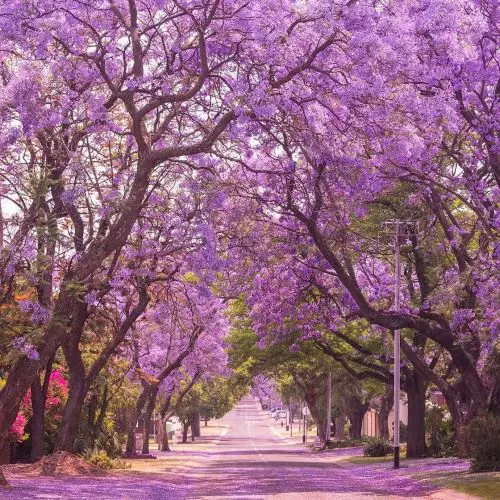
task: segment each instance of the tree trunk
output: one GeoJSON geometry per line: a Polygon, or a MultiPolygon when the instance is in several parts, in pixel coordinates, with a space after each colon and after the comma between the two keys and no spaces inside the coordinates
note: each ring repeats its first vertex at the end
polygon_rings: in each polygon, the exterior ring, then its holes
{"type": "Polygon", "coordinates": [[[4,487],[8,486],[8,483],[5,477],[1,468],[0,469],[0,487],[4,487]]]}
{"type": "MultiPolygon", "coordinates": [[[[448,410],[449,410],[456,436],[457,450],[457,454],[459,458],[464,458],[468,456],[467,441],[467,435],[466,426],[468,421],[461,412],[459,401],[459,394],[450,387],[443,387],[442,392],[447,404],[448,410]]],[[[472,412],[468,412],[471,419],[472,417],[472,412]]]]}
{"type": "Polygon", "coordinates": [[[75,443],[78,432],[79,422],[82,408],[86,394],[84,373],[81,379],[77,374],[75,370],[70,375],[70,379],[68,399],[65,406],[61,423],[56,440],[55,451],[66,451],[72,453],[74,452],[75,443]]]}
{"type": "Polygon", "coordinates": [[[43,457],[44,453],[45,417],[45,398],[39,376],[37,376],[31,386],[32,415],[30,424],[31,430],[31,461],[35,462],[43,457]]]}
{"type": "Polygon", "coordinates": [[[99,406],[99,393],[97,387],[92,398],[92,406],[89,408],[88,419],[89,439],[91,448],[93,449],[100,433],[104,430],[104,421],[110,399],[108,397],[108,386],[105,382],[102,398],[102,401],[99,406]],[[98,406],[99,408],[99,413],[97,414],[98,406]]]}
{"type": "Polygon", "coordinates": [[[9,440],[5,440],[1,445],[0,450],[0,465],[10,463],[11,455],[11,449],[10,442],[9,440]]]}
{"type": "Polygon", "coordinates": [[[187,421],[183,423],[183,430],[182,439],[182,443],[187,443],[187,440],[190,423],[187,421]]]}
{"type": "Polygon", "coordinates": [[[192,430],[194,434],[195,437],[200,437],[201,435],[201,428],[200,430],[201,425],[200,418],[200,414],[198,413],[196,413],[193,419],[192,430]]]}
{"type": "Polygon", "coordinates": [[[59,325],[62,321],[52,328],[58,331],[51,335],[45,335],[43,346],[38,360],[33,360],[26,357],[22,357],[10,367],[6,384],[0,391],[0,449],[10,445],[10,428],[17,416],[22,399],[26,394],[36,376],[54,354],[59,346],[59,329],[65,332],[66,330],[64,325],[59,325]]]}
{"type": "Polygon", "coordinates": [[[158,433],[158,441],[159,447],[157,448],[161,451],[171,451],[169,446],[168,433],[165,428],[166,424],[166,423],[160,415],[158,422],[159,422],[158,433]]]}
{"type": "Polygon", "coordinates": [[[209,426],[208,425],[208,417],[205,417],[204,422],[205,427],[209,426]]]}
{"type": "Polygon", "coordinates": [[[349,414],[350,425],[349,430],[349,434],[351,439],[356,440],[360,440],[361,438],[362,423],[364,415],[366,411],[351,410],[349,414]]]}
{"type": "Polygon", "coordinates": [[[127,435],[126,454],[137,454],[136,446],[135,431],[139,418],[148,398],[150,390],[150,386],[145,382],[143,382],[143,389],[136,403],[134,413],[131,418],[129,431],[128,431],[127,435]]]}
{"type": "Polygon", "coordinates": [[[161,444],[161,451],[166,451],[170,452],[171,450],[169,445],[169,441],[168,432],[163,431],[163,438],[161,444]]]}
{"type": "Polygon", "coordinates": [[[382,396],[380,405],[379,412],[378,424],[381,437],[386,440],[389,440],[389,428],[388,421],[389,415],[393,406],[393,394],[394,390],[392,384],[387,384],[384,396],[382,396]]]}
{"type": "Polygon", "coordinates": [[[345,433],[345,414],[342,412],[335,420],[335,430],[336,428],[335,438],[338,440],[344,440],[346,436],[345,433]]]}
{"type": "Polygon", "coordinates": [[[126,454],[131,455],[135,455],[137,452],[136,448],[135,429],[135,423],[134,426],[133,430],[129,430],[127,433],[126,452],[126,454]]]}
{"type": "Polygon", "coordinates": [[[144,413],[143,436],[143,441],[142,454],[149,454],[149,443],[150,429],[152,417],[153,412],[155,407],[157,394],[158,392],[158,387],[153,387],[150,392],[150,394],[146,408],[144,413]]]}
{"type": "Polygon", "coordinates": [[[407,440],[407,458],[419,458],[426,455],[425,426],[425,397],[427,385],[426,380],[414,370],[411,377],[406,377],[406,391],[408,399],[408,417],[407,440]]]}
{"type": "Polygon", "coordinates": [[[321,441],[324,442],[326,441],[326,413],[323,402],[324,398],[318,397],[316,393],[313,390],[305,392],[304,397],[312,416],[317,424],[318,434],[321,441]]]}
{"type": "Polygon", "coordinates": [[[195,440],[195,418],[193,418],[190,420],[191,434],[191,441],[194,442],[195,440]]]}
{"type": "Polygon", "coordinates": [[[363,403],[361,399],[357,397],[352,397],[349,401],[349,414],[350,426],[349,430],[350,438],[354,440],[358,440],[362,438],[361,437],[362,424],[364,416],[368,409],[370,403],[363,403]]]}
{"type": "Polygon", "coordinates": [[[69,370],[69,392],[60,427],[56,438],[55,449],[57,451],[62,450],[73,453],[78,430],[80,416],[86,393],[88,389],[85,377],[86,376],[85,367],[79,345],[88,315],[88,305],[85,303],[80,303],[75,307],[73,320],[69,335],[62,345],[64,354],[69,370]]]}

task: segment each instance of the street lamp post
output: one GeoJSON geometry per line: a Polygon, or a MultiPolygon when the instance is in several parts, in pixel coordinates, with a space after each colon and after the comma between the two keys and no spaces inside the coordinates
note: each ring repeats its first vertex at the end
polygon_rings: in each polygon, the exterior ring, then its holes
{"type": "MultiPolygon", "coordinates": [[[[394,468],[399,468],[400,464],[400,332],[399,329],[394,331],[394,433],[394,468]]],[[[399,239],[400,227],[400,221],[396,219],[395,224],[395,290],[394,311],[400,312],[400,275],[401,271],[400,266],[400,243],[399,239]]]]}
{"type": "Polygon", "coordinates": [[[331,434],[331,392],[332,388],[331,387],[332,381],[331,372],[328,372],[327,377],[327,382],[326,405],[326,428],[325,441],[325,445],[330,442],[331,434]]]}
{"type": "MultiPolygon", "coordinates": [[[[385,225],[394,229],[395,274],[394,295],[394,312],[400,312],[400,287],[401,269],[400,248],[401,240],[409,235],[418,233],[418,224],[414,221],[404,221],[399,219],[395,219],[385,223],[385,225]]],[[[394,414],[393,442],[394,452],[394,468],[398,469],[400,466],[400,360],[400,332],[398,328],[394,333],[394,414]]]]}
{"type": "Polygon", "coordinates": [[[307,418],[309,414],[309,410],[307,406],[304,406],[302,409],[303,419],[303,443],[306,443],[307,439],[307,418]]]}
{"type": "Polygon", "coordinates": [[[303,443],[307,442],[306,441],[306,416],[304,412],[303,419],[303,443]]]}

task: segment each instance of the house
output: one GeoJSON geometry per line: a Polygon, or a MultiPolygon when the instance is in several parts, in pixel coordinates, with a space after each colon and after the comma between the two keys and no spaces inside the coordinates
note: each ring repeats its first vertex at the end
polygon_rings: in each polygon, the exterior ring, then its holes
{"type": "MultiPolygon", "coordinates": [[[[366,437],[380,437],[379,420],[379,415],[377,411],[372,408],[365,413],[362,424],[361,436],[366,437]]],[[[400,419],[403,424],[408,425],[408,406],[406,401],[400,401],[400,419]]],[[[389,433],[389,437],[391,440],[393,436],[394,414],[394,410],[392,409],[388,417],[389,433]]]]}

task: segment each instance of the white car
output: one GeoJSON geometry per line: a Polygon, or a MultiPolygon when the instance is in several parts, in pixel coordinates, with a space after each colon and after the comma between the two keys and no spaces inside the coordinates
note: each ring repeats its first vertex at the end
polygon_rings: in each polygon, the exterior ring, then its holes
{"type": "Polygon", "coordinates": [[[284,408],[282,407],[275,407],[270,410],[271,416],[272,417],[274,417],[276,413],[276,412],[284,410],[284,408]]]}
{"type": "Polygon", "coordinates": [[[274,418],[276,421],[280,419],[286,419],[288,415],[288,412],[284,410],[280,410],[276,412],[275,411],[274,418]]]}

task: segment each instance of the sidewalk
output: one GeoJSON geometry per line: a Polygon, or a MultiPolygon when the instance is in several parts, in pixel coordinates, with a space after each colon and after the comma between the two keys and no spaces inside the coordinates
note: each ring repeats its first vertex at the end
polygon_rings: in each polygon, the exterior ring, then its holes
{"type": "Polygon", "coordinates": [[[174,469],[196,465],[201,459],[205,458],[212,448],[217,445],[220,440],[228,431],[229,427],[224,425],[222,421],[218,420],[213,420],[208,422],[208,426],[202,425],[200,429],[201,436],[195,438],[192,442],[189,434],[187,443],[182,443],[182,434],[175,436],[173,440],[169,443],[171,451],[162,452],[157,450],[157,445],[153,440],[150,444],[150,453],[156,457],[156,459],[138,459],[126,460],[127,463],[131,465],[131,468],[123,471],[125,474],[127,470],[134,472],[160,474],[171,471],[174,469]]]}
{"type": "Polygon", "coordinates": [[[307,432],[307,440],[305,444],[303,442],[303,427],[301,426],[299,431],[298,422],[294,422],[287,432],[286,425],[281,426],[281,422],[275,422],[273,418],[269,418],[269,425],[273,434],[287,441],[289,444],[309,446],[313,445],[317,437],[316,434],[316,425],[309,428],[307,432]]]}

